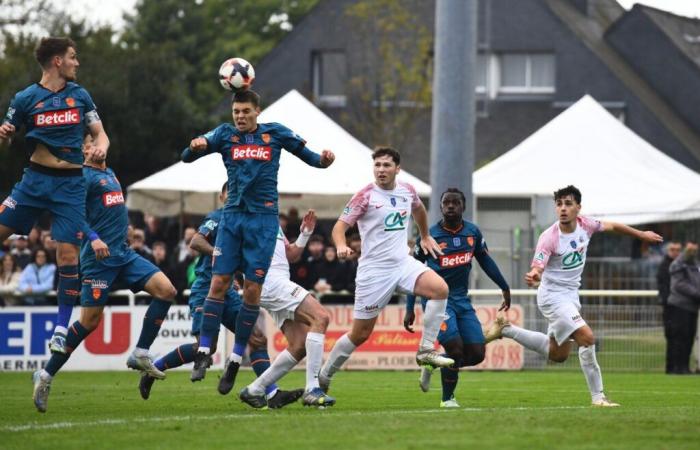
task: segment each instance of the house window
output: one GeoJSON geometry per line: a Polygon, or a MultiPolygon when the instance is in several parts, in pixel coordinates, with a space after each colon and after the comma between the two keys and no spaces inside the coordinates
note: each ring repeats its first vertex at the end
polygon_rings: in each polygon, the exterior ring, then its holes
{"type": "Polygon", "coordinates": [[[555,62],[554,55],[542,53],[536,54],[513,53],[499,55],[499,81],[498,92],[504,94],[547,94],[555,92],[555,62]]]}
{"type": "Polygon", "coordinates": [[[343,51],[317,51],[312,54],[312,82],[314,95],[320,105],[340,107],[344,107],[346,103],[345,88],[347,77],[347,71],[346,56],[343,51]]]}

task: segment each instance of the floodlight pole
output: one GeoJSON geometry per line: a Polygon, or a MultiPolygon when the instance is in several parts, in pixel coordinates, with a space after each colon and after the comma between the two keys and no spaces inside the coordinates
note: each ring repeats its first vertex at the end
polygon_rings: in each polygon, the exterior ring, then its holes
{"type": "Polygon", "coordinates": [[[429,215],[431,224],[441,217],[439,203],[441,194],[447,187],[457,187],[465,193],[466,201],[464,218],[471,221],[473,215],[472,176],[474,165],[475,115],[474,101],[477,28],[477,0],[436,0],[435,51],[432,115],[430,183],[432,189],[429,215]]]}

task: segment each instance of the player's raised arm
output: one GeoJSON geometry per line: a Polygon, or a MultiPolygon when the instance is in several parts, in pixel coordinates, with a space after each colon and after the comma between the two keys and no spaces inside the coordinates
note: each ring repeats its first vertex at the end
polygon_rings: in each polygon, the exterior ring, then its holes
{"type": "Polygon", "coordinates": [[[300,228],[300,233],[295,242],[286,246],[285,249],[287,260],[291,262],[297,261],[301,256],[306,245],[315,228],[317,222],[317,218],[313,209],[309,209],[304,216],[300,228]]]}
{"type": "Polygon", "coordinates": [[[602,231],[609,231],[630,236],[645,242],[654,243],[659,243],[663,242],[663,237],[652,231],[643,231],[621,223],[602,221],[602,231]]]}
{"type": "Polygon", "coordinates": [[[15,126],[8,122],[4,122],[0,127],[0,145],[4,144],[5,142],[10,140],[10,139],[14,134],[16,130],[15,126]]]}

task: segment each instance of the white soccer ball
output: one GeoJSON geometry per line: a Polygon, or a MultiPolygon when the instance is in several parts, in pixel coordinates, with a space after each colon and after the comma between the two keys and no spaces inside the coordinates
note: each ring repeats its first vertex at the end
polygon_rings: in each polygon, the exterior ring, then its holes
{"type": "Polygon", "coordinates": [[[255,78],[255,72],[253,66],[247,61],[241,58],[232,58],[224,61],[219,70],[219,79],[223,88],[230,91],[243,91],[250,88],[255,78]]]}

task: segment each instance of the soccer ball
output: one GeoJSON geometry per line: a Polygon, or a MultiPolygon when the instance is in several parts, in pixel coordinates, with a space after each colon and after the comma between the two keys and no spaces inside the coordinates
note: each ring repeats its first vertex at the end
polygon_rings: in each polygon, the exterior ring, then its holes
{"type": "Polygon", "coordinates": [[[232,58],[225,61],[221,66],[219,70],[219,79],[220,83],[224,89],[236,92],[246,90],[250,88],[255,78],[255,72],[253,66],[248,62],[241,58],[232,58]]]}

